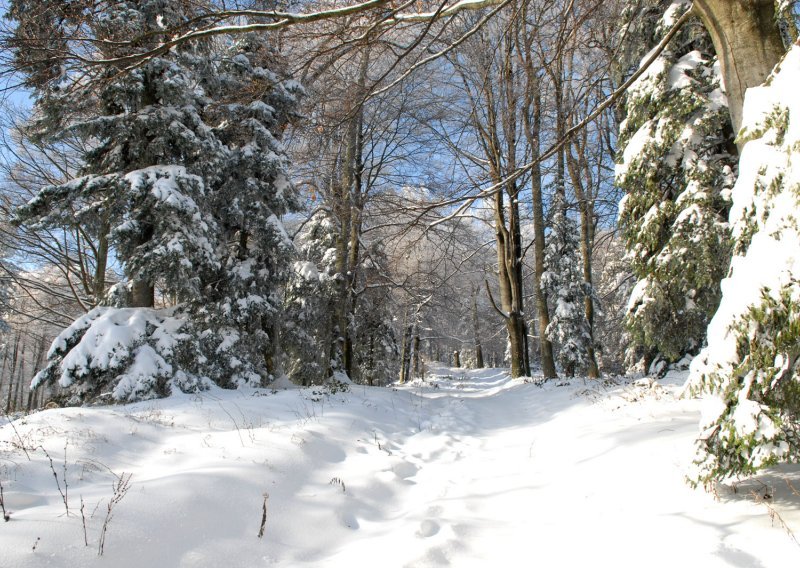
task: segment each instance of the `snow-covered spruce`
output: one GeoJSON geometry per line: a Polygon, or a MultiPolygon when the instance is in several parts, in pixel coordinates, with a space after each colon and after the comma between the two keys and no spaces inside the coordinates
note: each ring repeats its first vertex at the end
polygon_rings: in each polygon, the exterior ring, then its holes
{"type": "Polygon", "coordinates": [[[330,347],[326,343],[332,331],[333,306],[336,296],[335,266],[336,254],[336,240],[335,227],[327,212],[321,211],[312,216],[294,239],[299,259],[294,264],[294,269],[288,280],[285,293],[285,308],[288,322],[284,331],[282,345],[287,357],[286,371],[294,380],[303,385],[320,384],[333,367],[338,367],[338,362],[331,360],[330,347]]]}
{"type": "MultiPolygon", "coordinates": [[[[295,242],[300,259],[294,265],[294,270],[288,282],[285,295],[287,322],[282,344],[286,352],[288,374],[301,384],[319,384],[342,365],[330,348],[330,337],[334,330],[334,304],[337,300],[336,259],[336,235],[338,230],[328,212],[320,211],[311,218],[296,237],[295,242]]],[[[387,271],[385,265],[387,259],[378,243],[365,244],[363,263],[356,267],[353,315],[349,323],[354,353],[353,379],[370,385],[386,383],[396,378],[398,351],[396,337],[391,323],[389,287],[375,285],[387,271]]]]}
{"type": "Polygon", "coordinates": [[[204,390],[208,382],[181,371],[179,367],[191,368],[193,352],[191,324],[179,309],[162,309],[97,307],[76,321],[55,339],[48,353],[49,365],[34,378],[33,388],[42,382],[55,381],[70,394],[63,399],[64,404],[78,404],[85,400],[116,401],[131,401],[154,398],[168,394],[173,386],[183,391],[204,390]]]}
{"type": "Polygon", "coordinates": [[[280,135],[292,117],[302,90],[299,84],[270,69],[280,69],[280,57],[260,35],[242,37],[215,56],[206,79],[210,96],[204,117],[226,150],[224,166],[212,174],[213,186],[206,203],[221,230],[218,236],[219,268],[207,284],[203,301],[193,303],[193,312],[206,360],[202,371],[217,383],[226,386],[262,382],[274,378],[277,367],[276,341],[282,309],[282,287],[290,273],[294,247],[279,217],[300,207],[296,192],[289,179],[289,162],[280,135]]]}
{"type": "MultiPolygon", "coordinates": [[[[276,295],[287,270],[292,247],[278,217],[297,206],[280,133],[290,118],[301,87],[267,68],[278,63],[276,56],[262,41],[246,36],[225,44],[203,41],[187,43],[148,60],[126,74],[111,68],[94,68],[77,71],[65,67],[37,75],[35,64],[28,79],[37,96],[31,134],[53,141],[69,131],[87,142],[82,176],[69,183],[45,188],[17,214],[20,222],[46,227],[78,222],[90,232],[109,235],[115,257],[121,262],[125,279],[106,300],[117,308],[141,309],[145,327],[126,347],[131,354],[143,352],[137,343],[150,341],[155,323],[172,316],[172,309],[154,310],[155,301],[178,308],[192,356],[178,366],[175,351],[159,352],[158,372],[150,379],[137,372],[136,356],[118,360],[102,349],[118,349],[118,343],[101,341],[86,361],[114,360],[114,365],[69,366],[69,349],[88,346],[81,338],[103,337],[107,328],[95,328],[104,318],[90,317],[62,347],[51,350],[50,371],[38,380],[56,377],[82,400],[108,392],[118,401],[164,395],[163,384],[201,384],[206,377],[223,386],[263,382],[269,378],[271,338],[280,300],[276,295]],[[133,381],[138,376],[141,383],[118,390],[117,385],[133,381]],[[190,374],[194,380],[174,382],[183,373],[190,374]]],[[[120,56],[146,45],[114,47],[113,40],[142,36],[186,22],[194,14],[188,5],[155,0],[120,2],[106,8],[105,17],[90,21],[88,33],[112,42],[98,44],[97,57],[120,56]]],[[[20,34],[27,29],[26,13],[42,15],[33,23],[55,38],[66,36],[80,12],[70,12],[60,2],[33,3],[17,0],[12,11],[20,20],[20,34]]]]}
{"type": "Polygon", "coordinates": [[[554,343],[558,360],[567,376],[573,376],[577,372],[585,370],[589,362],[589,351],[591,336],[585,313],[585,297],[592,293],[591,286],[584,281],[579,248],[579,232],[576,222],[568,216],[563,196],[557,192],[553,205],[553,215],[551,232],[547,236],[545,255],[545,271],[542,276],[542,287],[553,307],[553,313],[546,331],[548,338],[554,343]]]}
{"type": "MultiPolygon", "coordinates": [[[[708,34],[697,26],[690,26],[676,38],[629,90],[626,106],[627,116],[621,127],[616,183],[627,193],[620,205],[619,220],[636,281],[627,308],[626,323],[630,336],[628,365],[648,372],[696,353],[704,344],[706,327],[718,304],[720,295],[719,282],[726,273],[729,254],[729,229],[726,221],[730,189],[734,181],[735,158],[731,153],[732,138],[726,100],[721,90],[719,69],[708,34]]],[[[660,37],[690,4],[686,2],[672,2],[656,24],[654,37],[660,37]]]]}
{"type": "Polygon", "coordinates": [[[693,362],[688,386],[692,392],[705,391],[715,394],[703,418],[694,481],[707,484],[716,479],[750,473],[779,461],[797,461],[800,457],[800,254],[800,104],[795,93],[800,79],[800,47],[794,46],[762,87],[748,89],[745,100],[743,126],[738,139],[744,143],[740,164],[740,175],[733,189],[733,203],[730,216],[734,241],[734,255],[729,276],[722,282],[722,301],[708,329],[708,345],[693,362]]]}

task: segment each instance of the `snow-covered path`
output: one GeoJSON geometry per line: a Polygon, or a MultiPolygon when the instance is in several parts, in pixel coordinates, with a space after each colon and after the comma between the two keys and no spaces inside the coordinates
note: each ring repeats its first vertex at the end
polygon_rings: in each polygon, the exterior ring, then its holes
{"type": "Polygon", "coordinates": [[[700,401],[675,399],[678,385],[660,387],[583,384],[537,386],[509,379],[503,370],[464,371],[435,368],[432,382],[393,389],[354,387],[350,393],[327,395],[311,390],[215,392],[123,407],[45,411],[0,429],[0,475],[12,521],[0,526],[0,566],[263,566],[521,566],[726,566],[771,567],[800,566],[800,547],[779,523],[800,529],[800,496],[793,495],[785,479],[800,489],[800,472],[795,468],[761,478],[776,494],[768,503],[780,516],[772,525],[767,504],[754,502],[750,491],[764,492],[760,481],[742,485],[737,495],[723,494],[720,501],[683,483],[697,426],[700,401]],[[114,477],[132,472],[131,489],[115,508],[102,559],[95,555],[114,477]],[[60,477],[66,463],[71,513],[68,517],[44,451],[31,449],[29,462],[19,446],[45,446],[60,477]],[[264,539],[257,538],[265,491],[269,496],[264,539]],[[79,510],[81,497],[85,503],[87,548],[79,510]]]}

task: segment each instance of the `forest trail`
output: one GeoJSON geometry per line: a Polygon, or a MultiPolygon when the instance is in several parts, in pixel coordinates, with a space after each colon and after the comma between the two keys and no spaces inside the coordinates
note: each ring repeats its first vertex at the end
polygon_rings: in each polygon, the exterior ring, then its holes
{"type": "MultiPolygon", "coordinates": [[[[215,391],[120,407],[77,408],[39,412],[0,428],[0,473],[12,521],[0,526],[3,567],[112,565],[116,567],[294,566],[499,567],[602,565],[626,566],[782,567],[800,565],[800,546],[750,493],[768,483],[775,495],[769,503],[791,529],[800,527],[800,501],[781,478],[767,475],[717,499],[684,483],[697,430],[701,401],[679,399],[680,379],[660,384],[575,381],[540,386],[509,378],[504,369],[464,370],[432,366],[426,380],[391,388],[353,387],[346,393],[310,389],[215,391]],[[116,507],[102,558],[97,557],[97,544],[113,480],[123,472],[132,473],[131,488],[116,507]],[[54,460],[59,477],[66,470],[71,513],[68,517],[45,455],[35,449],[29,462],[19,448],[21,439],[31,448],[42,443],[54,460]],[[79,511],[81,497],[89,510],[86,548],[79,511]],[[264,538],[257,538],[265,492],[269,494],[264,538]]],[[[800,471],[786,467],[781,475],[800,488],[800,471]]]]}
{"type": "MultiPolygon", "coordinates": [[[[665,387],[655,384],[616,386],[578,380],[568,384],[539,387],[510,379],[504,369],[469,371],[434,368],[430,386],[406,387],[417,399],[421,414],[420,433],[395,439],[393,454],[404,463],[402,478],[413,483],[404,493],[402,522],[375,550],[418,551],[416,558],[396,565],[427,566],[569,566],[593,564],[624,566],[667,566],[690,565],[717,566],[787,566],[790,557],[800,562],[800,550],[782,530],[766,530],[769,512],[746,501],[717,503],[710,495],[690,489],[684,482],[699,418],[699,401],[678,400],[679,380],[665,387]],[[425,541],[398,545],[398,538],[412,533],[425,541]]],[[[362,556],[356,547],[343,550],[340,558],[355,561],[362,556]]],[[[799,520],[796,497],[790,510],[796,527],[799,520]]]]}

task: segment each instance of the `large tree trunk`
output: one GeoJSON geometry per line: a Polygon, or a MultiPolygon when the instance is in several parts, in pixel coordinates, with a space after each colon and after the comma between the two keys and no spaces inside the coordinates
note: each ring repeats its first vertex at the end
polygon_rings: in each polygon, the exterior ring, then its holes
{"type": "Polygon", "coordinates": [[[336,271],[339,282],[338,296],[334,312],[335,328],[339,334],[333,338],[344,372],[353,378],[353,347],[350,329],[350,319],[355,304],[353,287],[355,282],[359,251],[358,246],[361,228],[363,139],[363,97],[366,90],[367,71],[369,63],[368,51],[362,55],[356,89],[347,120],[347,129],[344,142],[345,146],[342,162],[342,178],[334,209],[340,222],[340,228],[336,244],[336,271]]]}
{"type": "MultiPolygon", "coordinates": [[[[508,204],[504,211],[503,192],[497,191],[495,203],[495,218],[498,248],[498,264],[500,276],[500,291],[503,310],[505,314],[510,346],[511,377],[530,376],[527,336],[527,327],[524,316],[524,292],[523,288],[521,226],[519,210],[519,187],[515,181],[505,183],[504,190],[508,197],[508,204]]],[[[499,132],[494,133],[490,140],[493,151],[493,178],[497,184],[505,177],[503,171],[515,172],[518,139],[517,124],[519,114],[515,64],[514,45],[512,39],[504,39],[503,44],[505,55],[501,72],[503,90],[498,102],[499,116],[505,146],[502,150],[499,132]]],[[[488,92],[486,100],[492,100],[488,92]]]]}
{"type": "Polygon", "coordinates": [[[715,50],[719,58],[733,126],[737,133],[742,124],[742,112],[745,92],[747,88],[760,85],[766,78],[783,55],[785,50],[776,22],[774,8],[774,0],[694,0],[694,11],[701,19],[711,35],[715,50]]]}
{"type": "MultiPolygon", "coordinates": [[[[545,245],[545,225],[542,186],[542,172],[539,162],[542,107],[541,94],[541,83],[538,75],[539,69],[535,66],[533,58],[533,34],[520,32],[517,39],[517,50],[525,68],[524,109],[522,113],[525,130],[531,153],[531,159],[534,164],[531,170],[531,188],[533,223],[534,283],[540,357],[544,379],[557,378],[552,342],[547,338],[546,330],[550,322],[547,300],[541,286],[544,269],[545,245]]],[[[527,3],[523,7],[523,17],[527,12],[527,3]]]]}
{"type": "MultiPolygon", "coordinates": [[[[155,289],[154,284],[150,280],[139,277],[133,279],[131,286],[130,307],[137,308],[143,307],[148,308],[154,307],[155,295],[155,289]]],[[[138,236],[138,241],[139,245],[145,245],[153,238],[154,228],[150,223],[143,220],[140,221],[141,227],[140,233],[138,236]]]]}
{"type": "Polygon", "coordinates": [[[151,283],[145,280],[137,280],[132,283],[131,298],[131,303],[130,307],[139,307],[152,308],[154,305],[155,292],[154,287],[151,283]]]}

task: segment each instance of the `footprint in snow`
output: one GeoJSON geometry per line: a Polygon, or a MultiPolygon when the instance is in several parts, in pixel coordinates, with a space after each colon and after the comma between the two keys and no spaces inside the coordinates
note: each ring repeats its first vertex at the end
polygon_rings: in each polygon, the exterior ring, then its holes
{"type": "Polygon", "coordinates": [[[418,530],[416,534],[422,538],[427,538],[433,536],[439,532],[440,528],[439,524],[435,521],[430,519],[426,519],[421,522],[418,530]]]}
{"type": "Polygon", "coordinates": [[[402,479],[407,479],[416,475],[420,468],[413,464],[409,462],[405,461],[400,461],[402,462],[393,465],[392,469],[397,476],[402,479]]]}
{"type": "Polygon", "coordinates": [[[340,513],[340,519],[343,525],[351,529],[355,530],[360,528],[358,520],[352,512],[346,511],[340,513]]]}

